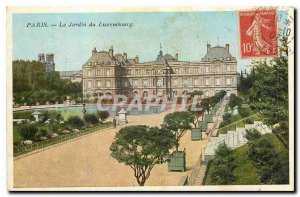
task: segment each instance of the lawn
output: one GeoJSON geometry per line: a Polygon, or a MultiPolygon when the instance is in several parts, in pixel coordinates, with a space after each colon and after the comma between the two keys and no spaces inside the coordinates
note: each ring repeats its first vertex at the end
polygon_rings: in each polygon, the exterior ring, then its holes
{"type": "MultiPolygon", "coordinates": [[[[242,146],[233,150],[234,162],[236,166],[235,171],[234,169],[235,181],[231,184],[236,185],[256,185],[260,184],[259,180],[259,176],[254,162],[248,158],[248,145],[246,144],[242,146]]],[[[280,140],[273,134],[268,134],[261,136],[264,138],[270,138],[274,143],[276,147],[276,148],[280,155],[279,156],[282,161],[286,161],[286,165],[288,165],[288,151],[284,146],[280,140]]],[[[209,164],[207,169],[206,176],[206,177],[204,181],[204,185],[214,185],[211,180],[211,174],[209,168],[209,164]]]]}

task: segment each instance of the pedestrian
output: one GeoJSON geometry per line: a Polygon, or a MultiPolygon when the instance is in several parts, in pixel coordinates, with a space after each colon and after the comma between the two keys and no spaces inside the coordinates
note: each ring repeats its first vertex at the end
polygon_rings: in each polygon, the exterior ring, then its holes
{"type": "Polygon", "coordinates": [[[117,128],[116,127],[117,122],[115,117],[113,117],[113,128],[117,128]]]}

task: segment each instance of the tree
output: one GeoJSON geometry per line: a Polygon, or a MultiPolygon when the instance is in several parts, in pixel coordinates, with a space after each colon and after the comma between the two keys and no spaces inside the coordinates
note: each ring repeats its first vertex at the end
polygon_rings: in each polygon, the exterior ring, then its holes
{"type": "Polygon", "coordinates": [[[191,129],[191,124],[192,124],[194,120],[194,116],[193,116],[188,112],[175,112],[173,113],[167,114],[164,118],[163,125],[162,123],[162,128],[163,128],[171,132],[175,135],[176,143],[176,151],[178,151],[179,143],[180,139],[183,137],[187,130],[191,129]]]}
{"type": "Polygon", "coordinates": [[[243,91],[243,95],[248,95],[249,97],[250,105],[252,109],[263,116],[264,121],[268,126],[272,126],[278,123],[280,125],[278,129],[279,133],[288,144],[288,122],[289,118],[288,113],[289,108],[288,91],[288,54],[287,39],[283,37],[280,39],[281,43],[280,50],[280,56],[270,60],[266,60],[254,61],[252,64],[252,68],[251,73],[243,77],[239,86],[243,91]],[[250,83],[246,85],[249,80],[250,83]]]}
{"type": "Polygon", "coordinates": [[[241,106],[242,102],[243,102],[242,98],[239,97],[234,94],[231,94],[229,100],[229,104],[228,104],[231,109],[232,109],[236,106],[241,106]]]}
{"type": "Polygon", "coordinates": [[[101,121],[104,122],[109,116],[109,112],[107,111],[97,111],[97,114],[101,121]]]}
{"type": "Polygon", "coordinates": [[[254,161],[260,177],[260,182],[264,184],[284,184],[288,183],[289,179],[289,177],[288,158],[280,158],[279,156],[278,149],[275,148],[275,143],[270,139],[272,138],[262,137],[257,140],[248,142],[249,150],[248,155],[250,159],[254,161]]]}
{"type": "MultiPolygon", "coordinates": [[[[199,121],[199,117],[204,115],[204,111],[203,109],[198,111],[192,111],[192,106],[190,105],[187,110],[189,113],[189,114],[193,120],[192,124],[193,124],[196,129],[197,127],[197,125],[199,121]]],[[[197,103],[196,106],[196,108],[201,108],[201,104],[199,103],[197,103]]]]}
{"type": "Polygon", "coordinates": [[[74,100],[74,98],[82,97],[82,83],[76,82],[71,82],[70,80],[60,79],[59,72],[55,71],[49,73],[45,71],[45,66],[41,62],[33,61],[28,61],[18,60],[12,62],[13,66],[13,96],[16,103],[26,103],[30,105],[37,103],[35,102],[44,103],[48,100],[50,103],[54,103],[57,101],[62,102],[61,97],[71,96],[74,100]]]}
{"type": "Polygon", "coordinates": [[[232,152],[226,145],[226,144],[221,143],[218,147],[215,153],[215,157],[210,165],[211,173],[211,181],[216,184],[219,185],[224,185],[233,183],[235,179],[234,172],[234,170],[236,167],[234,163],[234,158],[232,152]]]}
{"type": "Polygon", "coordinates": [[[175,146],[175,142],[173,134],[162,129],[155,127],[150,127],[143,125],[131,125],[123,128],[116,134],[114,142],[110,145],[111,156],[119,162],[129,166],[133,169],[135,178],[140,186],[143,186],[150,175],[153,168],[156,164],[161,164],[167,162],[170,156],[169,150],[175,146]]]}

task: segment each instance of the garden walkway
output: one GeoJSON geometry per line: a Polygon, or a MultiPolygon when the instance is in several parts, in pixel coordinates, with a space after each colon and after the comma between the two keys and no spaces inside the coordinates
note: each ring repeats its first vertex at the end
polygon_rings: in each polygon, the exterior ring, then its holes
{"type": "MultiPolygon", "coordinates": [[[[14,161],[14,187],[98,187],[121,186],[137,186],[132,170],[130,167],[118,162],[110,156],[110,152],[109,147],[114,140],[115,134],[122,126],[118,126],[117,129],[109,129],[60,145],[48,149],[19,159],[14,161]]],[[[146,186],[155,186],[159,185],[166,186],[176,186],[182,176],[186,175],[196,163],[201,151],[207,145],[207,140],[197,141],[191,141],[191,133],[187,132],[185,136],[181,139],[179,150],[186,148],[186,159],[187,171],[183,173],[181,172],[168,172],[167,164],[158,165],[153,168],[150,178],[146,182],[146,186]]],[[[128,116],[128,120],[129,124],[142,124],[152,126],[160,126],[165,115],[171,111],[167,111],[160,114],[154,115],[150,115],[128,116]]]]}

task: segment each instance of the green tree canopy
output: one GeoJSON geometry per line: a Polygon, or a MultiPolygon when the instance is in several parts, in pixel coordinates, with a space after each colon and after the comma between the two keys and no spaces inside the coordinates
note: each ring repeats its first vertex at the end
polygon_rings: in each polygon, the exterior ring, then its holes
{"type": "Polygon", "coordinates": [[[34,104],[37,102],[44,103],[48,100],[50,103],[54,103],[57,101],[61,102],[66,99],[66,96],[70,96],[74,99],[77,99],[78,97],[82,97],[82,83],[76,82],[73,83],[69,80],[61,79],[58,72],[46,72],[45,67],[42,63],[35,61],[28,61],[18,60],[13,62],[13,95],[15,103],[27,103],[30,105],[34,104]]]}
{"type": "Polygon", "coordinates": [[[150,127],[143,125],[133,125],[122,128],[116,135],[115,139],[110,148],[111,152],[111,156],[119,162],[129,166],[133,169],[135,178],[140,186],[143,186],[150,175],[153,168],[156,164],[161,164],[169,160],[170,155],[170,151],[175,145],[175,136],[171,133],[159,128],[155,127],[150,127]]]}
{"type": "Polygon", "coordinates": [[[212,161],[211,166],[211,176],[212,182],[218,185],[224,185],[231,184],[235,179],[234,174],[234,170],[236,167],[234,163],[234,158],[232,154],[232,150],[229,149],[226,145],[226,144],[221,143],[218,147],[215,153],[215,157],[212,161]]]}
{"type": "Polygon", "coordinates": [[[190,114],[192,113],[186,112],[176,112],[168,114],[164,117],[163,125],[162,123],[162,128],[163,128],[171,132],[175,135],[176,139],[176,151],[178,151],[179,143],[180,140],[184,135],[187,131],[187,130],[191,129],[191,125],[194,121],[194,116],[190,114]]]}

